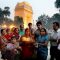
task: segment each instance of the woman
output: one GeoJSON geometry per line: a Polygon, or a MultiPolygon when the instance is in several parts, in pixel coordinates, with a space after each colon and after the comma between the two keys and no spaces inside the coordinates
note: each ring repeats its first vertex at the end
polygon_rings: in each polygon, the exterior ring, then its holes
{"type": "Polygon", "coordinates": [[[5,38],[6,32],[6,30],[5,29],[1,29],[1,34],[0,39],[1,45],[2,47],[6,45],[7,43],[7,39],[5,38]]]}
{"type": "Polygon", "coordinates": [[[19,29],[17,28],[15,28],[13,32],[13,34],[18,40],[19,38],[19,29]]]}
{"type": "Polygon", "coordinates": [[[1,29],[1,34],[0,38],[1,44],[0,45],[1,49],[2,59],[6,60],[4,59],[6,59],[5,54],[5,47],[7,44],[7,39],[5,38],[6,32],[6,30],[5,29],[1,29]]]}
{"type": "Polygon", "coordinates": [[[5,37],[9,43],[11,39],[11,38],[13,35],[10,30],[9,28],[7,30],[6,28],[7,35],[6,33],[5,37]]]}
{"type": "Polygon", "coordinates": [[[38,42],[37,40],[38,45],[37,52],[37,58],[41,60],[47,60],[48,50],[47,46],[48,44],[48,36],[45,28],[42,28],[40,31],[40,35],[38,37],[38,42]]]}
{"type": "Polygon", "coordinates": [[[32,55],[33,55],[34,49],[33,43],[35,42],[33,38],[32,40],[32,36],[30,35],[30,31],[27,27],[25,30],[25,35],[21,37],[20,41],[22,44],[21,43],[22,51],[22,59],[24,60],[24,59],[28,60],[31,59],[32,55]]]}

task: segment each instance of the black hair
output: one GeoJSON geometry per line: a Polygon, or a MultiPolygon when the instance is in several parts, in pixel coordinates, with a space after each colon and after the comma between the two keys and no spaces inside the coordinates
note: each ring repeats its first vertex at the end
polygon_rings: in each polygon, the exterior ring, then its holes
{"type": "Polygon", "coordinates": [[[43,22],[39,21],[35,24],[38,25],[38,24],[42,25],[42,23],[43,22]]]}
{"type": "Polygon", "coordinates": [[[40,33],[42,29],[43,30],[44,30],[47,36],[47,32],[45,28],[44,28],[40,29],[40,33]]]}
{"type": "Polygon", "coordinates": [[[12,41],[15,37],[16,40],[16,36],[14,34],[11,38],[12,41]]]}
{"type": "Polygon", "coordinates": [[[5,29],[1,29],[1,34],[2,34],[5,29]]]}
{"type": "Polygon", "coordinates": [[[30,29],[28,27],[27,29],[26,27],[25,32],[30,29]]]}
{"type": "Polygon", "coordinates": [[[20,27],[22,27],[22,25],[25,26],[22,24],[20,24],[20,27]]]}
{"type": "Polygon", "coordinates": [[[57,24],[55,25],[59,27],[59,23],[58,22],[54,22],[53,23],[53,24],[57,24]]]}
{"type": "Polygon", "coordinates": [[[32,23],[28,23],[28,26],[32,25],[32,23]]]}

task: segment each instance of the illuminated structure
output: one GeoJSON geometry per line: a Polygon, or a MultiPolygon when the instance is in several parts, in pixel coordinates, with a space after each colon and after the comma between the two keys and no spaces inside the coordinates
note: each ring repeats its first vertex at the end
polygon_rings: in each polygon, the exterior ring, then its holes
{"type": "Polygon", "coordinates": [[[26,28],[28,23],[30,23],[31,22],[32,24],[32,17],[33,13],[32,8],[29,4],[30,3],[24,2],[20,2],[22,3],[17,3],[16,7],[15,8],[15,16],[18,16],[23,18],[24,26],[26,28]]]}

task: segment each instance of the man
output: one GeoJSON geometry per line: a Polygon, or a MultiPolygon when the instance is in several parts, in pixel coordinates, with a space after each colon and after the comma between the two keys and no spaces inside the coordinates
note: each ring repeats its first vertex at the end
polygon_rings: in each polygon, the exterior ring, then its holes
{"type": "Polygon", "coordinates": [[[35,45],[37,49],[36,50],[37,55],[37,60],[39,59],[40,60],[41,60],[40,55],[41,54],[37,52],[39,52],[38,41],[39,43],[38,39],[39,41],[40,31],[42,28],[42,23],[43,22],[39,21],[35,24],[37,25],[37,29],[34,34],[35,34],[36,45],[35,43],[35,45]]]}
{"type": "Polygon", "coordinates": [[[49,60],[53,60],[56,59],[57,60],[57,51],[58,53],[57,46],[58,40],[59,28],[59,23],[57,22],[53,22],[53,33],[51,33],[50,41],[51,45],[50,50],[51,59],[49,60]]]}
{"type": "Polygon", "coordinates": [[[42,23],[43,22],[39,21],[35,24],[37,25],[37,30],[35,32],[35,37],[37,41],[39,39],[37,39],[40,33],[40,29],[43,28],[42,23]]]}
{"type": "Polygon", "coordinates": [[[21,23],[19,32],[20,38],[23,34],[24,36],[24,25],[22,24],[21,23]]]}
{"type": "Polygon", "coordinates": [[[34,29],[32,27],[32,23],[28,23],[28,27],[32,35],[34,34],[34,29]]]}

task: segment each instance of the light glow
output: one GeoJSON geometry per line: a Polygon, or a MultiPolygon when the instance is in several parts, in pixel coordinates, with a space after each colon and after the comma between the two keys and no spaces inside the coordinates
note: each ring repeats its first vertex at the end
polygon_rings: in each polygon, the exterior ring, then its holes
{"type": "Polygon", "coordinates": [[[9,29],[10,28],[11,29],[15,27],[14,25],[10,25],[9,29]]]}
{"type": "Polygon", "coordinates": [[[7,28],[7,25],[2,25],[2,28],[7,28]]]}

